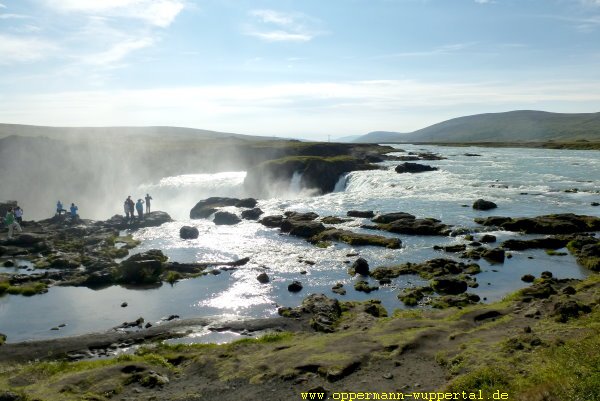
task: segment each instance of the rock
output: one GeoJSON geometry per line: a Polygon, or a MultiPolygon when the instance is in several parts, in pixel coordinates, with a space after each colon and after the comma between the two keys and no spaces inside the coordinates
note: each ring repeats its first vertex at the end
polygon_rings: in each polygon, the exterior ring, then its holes
{"type": "Polygon", "coordinates": [[[488,234],[484,234],[479,240],[479,242],[484,243],[492,243],[496,242],[496,236],[488,234]]]}
{"type": "MultiPolygon", "coordinates": [[[[388,223],[380,224],[373,228],[394,233],[416,235],[448,235],[450,231],[450,227],[433,218],[417,219],[412,215],[405,213],[390,213],[392,214],[381,215],[377,217],[377,220],[382,221],[387,221],[392,220],[388,223]],[[397,218],[394,220],[390,219],[397,218]]],[[[372,228],[374,227],[362,227],[365,228],[372,228]]]]}
{"type": "Polygon", "coordinates": [[[433,293],[433,288],[426,286],[428,287],[405,288],[402,293],[398,294],[398,299],[403,302],[407,306],[414,306],[418,304],[427,294],[433,293]]]}
{"type": "Polygon", "coordinates": [[[259,223],[267,227],[276,228],[280,227],[283,221],[284,217],[285,216],[279,215],[269,215],[271,216],[266,216],[259,220],[259,223]]]}
{"type": "Polygon", "coordinates": [[[242,211],[241,216],[243,219],[252,220],[258,220],[260,216],[264,213],[260,208],[253,208],[251,209],[242,211]]]}
{"type": "Polygon", "coordinates": [[[334,332],[333,324],[340,318],[342,311],[340,305],[337,299],[333,298],[329,298],[323,294],[312,294],[303,300],[301,307],[302,312],[305,313],[311,314],[310,325],[315,331],[324,332],[334,332]]]}
{"type": "Polygon", "coordinates": [[[565,247],[569,240],[570,239],[565,238],[549,237],[542,238],[527,240],[522,240],[512,239],[504,241],[501,245],[503,249],[504,248],[510,250],[542,249],[559,249],[565,247]]]}
{"type": "Polygon", "coordinates": [[[468,286],[466,281],[459,278],[448,276],[439,277],[431,281],[431,286],[436,292],[440,294],[444,294],[455,295],[463,293],[467,291],[468,286]]]}
{"type": "Polygon", "coordinates": [[[552,285],[549,281],[545,281],[536,283],[529,287],[521,290],[521,296],[524,298],[531,298],[544,299],[548,298],[552,295],[556,294],[556,291],[552,285]]]}
{"type": "Polygon", "coordinates": [[[147,322],[144,327],[147,329],[153,326],[150,322],[147,322]]]}
{"type": "Polygon", "coordinates": [[[189,226],[184,226],[182,227],[181,227],[179,232],[180,238],[185,239],[194,239],[198,238],[199,234],[199,230],[195,227],[189,226]]]}
{"type": "Polygon", "coordinates": [[[364,218],[371,218],[375,216],[374,212],[372,211],[363,211],[351,210],[347,212],[347,216],[351,217],[364,218]]]}
{"type": "Polygon", "coordinates": [[[600,206],[600,203],[598,202],[593,202],[589,205],[594,206],[600,206]]]}
{"type": "Polygon", "coordinates": [[[300,292],[303,288],[301,282],[297,281],[293,281],[292,283],[288,285],[288,291],[293,292],[300,292]]]}
{"type": "Polygon", "coordinates": [[[521,277],[522,282],[523,281],[529,283],[533,282],[535,280],[535,276],[534,276],[530,274],[526,274],[521,277]]]}
{"type": "Polygon", "coordinates": [[[257,203],[257,200],[253,198],[245,198],[240,200],[235,203],[235,206],[239,208],[247,208],[251,209],[256,207],[257,203]]]}
{"type": "Polygon", "coordinates": [[[437,298],[432,298],[428,303],[434,308],[439,308],[441,309],[451,307],[463,307],[474,304],[478,303],[480,301],[480,297],[478,295],[469,293],[464,293],[456,295],[444,295],[437,298]]]}
{"type": "Polygon", "coordinates": [[[16,393],[11,391],[0,391],[0,401],[26,401],[24,397],[19,394],[16,393]]]}
{"type": "Polygon", "coordinates": [[[583,305],[573,300],[569,300],[562,302],[557,302],[554,306],[553,316],[557,316],[557,320],[560,322],[565,322],[569,320],[569,318],[578,318],[580,314],[585,314],[591,312],[591,308],[587,305],[583,305]]]}
{"type": "Polygon", "coordinates": [[[389,238],[381,236],[355,233],[351,231],[332,228],[324,231],[310,238],[309,241],[313,243],[317,243],[327,241],[334,241],[343,242],[355,246],[369,245],[378,246],[394,249],[398,249],[401,245],[401,241],[396,238],[389,238]]]}
{"type": "Polygon", "coordinates": [[[121,305],[122,308],[123,306],[123,308],[128,306],[128,303],[127,302],[123,302],[121,305]]]}
{"type": "Polygon", "coordinates": [[[242,221],[241,220],[238,216],[232,213],[226,212],[216,212],[214,216],[214,221],[213,219],[214,224],[219,225],[233,225],[237,224],[242,221]]]}
{"type": "Polygon", "coordinates": [[[288,219],[283,220],[280,227],[282,232],[286,232],[292,235],[301,237],[305,238],[309,238],[314,236],[326,230],[325,226],[319,222],[309,220],[290,218],[286,218],[288,219]]]}
{"type": "Polygon", "coordinates": [[[371,277],[380,280],[384,278],[392,279],[404,274],[418,274],[424,278],[430,278],[454,274],[458,274],[462,273],[469,274],[476,274],[481,271],[477,264],[472,264],[468,265],[464,263],[457,262],[450,259],[436,258],[422,263],[416,264],[410,262],[399,265],[388,267],[378,267],[371,272],[371,277]]]}
{"type": "Polygon", "coordinates": [[[417,163],[405,162],[397,166],[394,170],[398,173],[418,173],[422,172],[435,171],[439,168],[426,165],[419,164],[417,163]]]}
{"type": "Polygon", "coordinates": [[[478,157],[482,156],[480,154],[470,153],[464,153],[464,156],[471,157],[478,157]]]}
{"type": "Polygon", "coordinates": [[[561,292],[566,295],[573,295],[577,292],[575,288],[571,286],[566,286],[568,287],[564,287],[561,292]]]}
{"type": "Polygon", "coordinates": [[[115,279],[113,274],[111,270],[105,271],[95,271],[87,275],[81,283],[81,285],[91,288],[98,288],[107,287],[114,284],[115,279]]]}
{"type": "Polygon", "coordinates": [[[117,276],[119,282],[131,284],[147,284],[160,282],[160,276],[163,271],[163,264],[166,262],[167,258],[160,250],[150,250],[145,252],[131,256],[120,264],[117,269],[117,276]]]}
{"type": "Polygon", "coordinates": [[[14,237],[3,242],[4,245],[10,245],[20,247],[32,247],[39,243],[44,241],[46,238],[46,236],[40,234],[28,233],[23,233],[14,237]]]}
{"type": "Polygon", "coordinates": [[[370,286],[367,281],[361,280],[357,282],[356,282],[354,286],[355,290],[361,292],[369,293],[375,290],[377,290],[380,288],[377,286],[370,286]]]}
{"type": "Polygon", "coordinates": [[[364,276],[368,276],[370,272],[369,269],[369,265],[367,261],[363,258],[358,258],[352,265],[350,269],[352,275],[357,274],[364,276]]]}
{"type": "Polygon", "coordinates": [[[396,212],[394,213],[390,213],[377,215],[376,217],[372,218],[372,221],[378,223],[383,224],[387,224],[393,222],[393,221],[409,219],[410,220],[415,220],[416,218],[415,216],[408,213],[400,212],[396,212]]]}
{"type": "Polygon", "coordinates": [[[461,252],[466,250],[466,245],[462,244],[455,244],[457,245],[441,246],[437,246],[437,245],[432,248],[435,250],[442,250],[446,252],[452,252],[450,253],[457,252],[461,252]]]}
{"type": "Polygon", "coordinates": [[[265,284],[269,282],[270,280],[269,276],[265,273],[261,273],[256,277],[258,281],[262,284],[265,284]]]}
{"type": "Polygon", "coordinates": [[[328,217],[323,217],[321,220],[322,223],[327,224],[332,224],[332,225],[344,223],[352,220],[350,219],[345,219],[333,216],[326,216],[328,217]]]}
{"type": "Polygon", "coordinates": [[[600,231],[600,218],[593,216],[577,215],[570,213],[562,214],[547,215],[530,218],[520,218],[492,217],[485,219],[476,218],[474,222],[487,226],[498,226],[505,230],[521,232],[528,234],[568,234],[581,232],[600,231]]]}
{"type": "Polygon", "coordinates": [[[218,208],[230,206],[236,206],[240,200],[235,198],[217,197],[211,197],[198,202],[190,211],[190,219],[197,219],[206,218],[216,212],[218,208]]]}
{"type": "Polygon", "coordinates": [[[488,210],[492,209],[497,208],[497,205],[493,202],[481,199],[477,199],[473,204],[473,209],[478,210],[488,210]]]}
{"type": "Polygon", "coordinates": [[[549,271],[545,271],[541,273],[540,277],[543,279],[549,279],[553,277],[553,274],[549,271]]]}
{"type": "Polygon", "coordinates": [[[342,295],[346,295],[346,291],[343,287],[343,284],[341,283],[337,283],[332,287],[332,291],[337,294],[342,295]]]}
{"type": "Polygon", "coordinates": [[[156,227],[160,226],[165,223],[173,221],[169,214],[165,212],[161,211],[154,211],[156,212],[145,213],[142,221],[136,220],[134,224],[138,227],[156,227]]]}
{"type": "Polygon", "coordinates": [[[15,265],[14,261],[12,260],[6,260],[3,264],[4,267],[14,267],[15,265]]]}
{"type": "Polygon", "coordinates": [[[494,263],[504,263],[505,257],[505,252],[503,249],[497,248],[493,248],[495,249],[490,249],[484,250],[481,254],[481,256],[489,262],[494,263]]]}

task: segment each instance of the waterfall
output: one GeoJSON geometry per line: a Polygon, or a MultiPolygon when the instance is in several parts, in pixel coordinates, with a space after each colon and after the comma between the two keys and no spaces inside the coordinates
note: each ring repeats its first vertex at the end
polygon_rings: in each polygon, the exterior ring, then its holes
{"type": "Polygon", "coordinates": [[[347,174],[341,174],[336,184],[335,185],[333,192],[344,192],[346,185],[347,174]]]}
{"type": "Polygon", "coordinates": [[[299,194],[301,191],[301,184],[302,174],[301,172],[295,171],[292,177],[290,182],[289,189],[290,194],[299,194]]]}

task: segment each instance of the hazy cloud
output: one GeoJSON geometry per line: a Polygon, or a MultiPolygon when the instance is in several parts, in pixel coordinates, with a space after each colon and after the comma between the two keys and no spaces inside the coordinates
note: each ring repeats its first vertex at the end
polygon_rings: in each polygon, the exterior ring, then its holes
{"type": "Polygon", "coordinates": [[[245,34],[256,37],[263,40],[273,42],[285,41],[294,42],[308,42],[321,33],[311,27],[316,21],[312,18],[304,14],[298,13],[285,13],[273,10],[265,9],[258,10],[251,10],[250,15],[254,18],[255,23],[246,29],[245,34]]]}
{"type": "Polygon", "coordinates": [[[54,43],[43,39],[32,37],[23,37],[10,35],[0,34],[0,54],[2,55],[0,58],[0,64],[10,64],[36,61],[45,58],[58,49],[58,46],[54,43]]]}
{"type": "Polygon", "coordinates": [[[117,43],[105,51],[91,55],[86,56],[83,60],[86,63],[101,66],[110,66],[121,61],[131,53],[138,50],[152,46],[154,42],[152,38],[146,37],[148,38],[131,39],[117,43]]]}
{"type": "Polygon", "coordinates": [[[154,26],[163,27],[169,26],[184,8],[184,0],[43,0],[47,6],[57,11],[68,13],[72,12],[81,13],[92,15],[129,18],[142,20],[154,26]]]}

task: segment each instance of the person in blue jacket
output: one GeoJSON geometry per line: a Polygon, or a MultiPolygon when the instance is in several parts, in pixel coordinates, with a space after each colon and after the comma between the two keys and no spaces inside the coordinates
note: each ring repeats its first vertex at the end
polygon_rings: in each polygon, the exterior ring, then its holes
{"type": "Polygon", "coordinates": [[[71,218],[76,218],[77,216],[78,207],[73,203],[72,203],[70,208],[71,218]]]}
{"type": "Polygon", "coordinates": [[[144,208],[143,203],[145,202],[141,199],[138,199],[138,200],[136,204],[136,209],[138,214],[139,220],[143,219],[144,208]]]}

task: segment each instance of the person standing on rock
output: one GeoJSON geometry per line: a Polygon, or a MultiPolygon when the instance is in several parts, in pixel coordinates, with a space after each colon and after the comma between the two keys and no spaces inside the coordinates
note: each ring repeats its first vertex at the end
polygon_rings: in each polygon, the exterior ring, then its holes
{"type": "Polygon", "coordinates": [[[153,198],[148,194],[147,193],[145,197],[146,209],[146,213],[150,213],[151,205],[151,201],[153,198]]]}
{"type": "Polygon", "coordinates": [[[18,222],[15,219],[13,208],[10,208],[7,212],[6,216],[5,217],[5,223],[8,228],[8,239],[11,239],[13,235],[13,231],[15,227],[17,231],[22,232],[22,229],[18,222]]]}
{"type": "Polygon", "coordinates": [[[138,199],[137,204],[136,202],[136,207],[139,219],[140,220],[144,219],[143,218],[144,209],[143,205],[144,201],[142,199],[138,199]]]}
{"type": "Polygon", "coordinates": [[[14,211],[15,219],[19,225],[23,225],[22,217],[23,215],[23,209],[19,206],[17,206],[14,211]]]}
{"type": "Polygon", "coordinates": [[[60,216],[62,213],[67,211],[63,208],[63,205],[60,200],[57,202],[56,209],[56,214],[60,216]]]}
{"type": "Polygon", "coordinates": [[[72,203],[70,208],[71,218],[73,219],[77,218],[77,214],[78,208],[74,203],[72,203]]]}
{"type": "Polygon", "coordinates": [[[124,202],[124,211],[127,222],[128,221],[130,220],[130,208],[128,200],[129,202],[130,197],[128,197],[124,202]]]}
{"type": "Polygon", "coordinates": [[[135,216],[135,204],[134,202],[131,198],[131,196],[128,196],[127,202],[128,201],[129,210],[131,221],[133,221],[135,216]]]}

